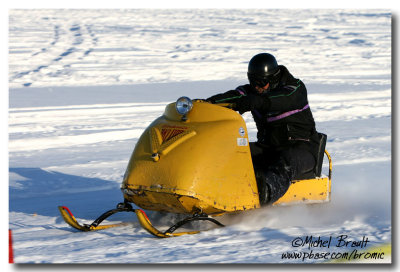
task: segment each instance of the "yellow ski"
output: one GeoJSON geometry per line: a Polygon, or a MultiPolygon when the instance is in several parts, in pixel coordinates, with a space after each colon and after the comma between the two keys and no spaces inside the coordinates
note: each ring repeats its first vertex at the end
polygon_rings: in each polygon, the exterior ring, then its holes
{"type": "Polygon", "coordinates": [[[135,210],[135,212],[137,216],[139,222],[144,229],[153,235],[160,238],[165,238],[179,236],[187,234],[196,234],[200,232],[201,231],[182,232],[176,233],[166,232],[162,232],[155,228],[152,224],[147,216],[144,212],[143,210],[137,209],[139,210],[135,210]]]}
{"type": "Polygon", "coordinates": [[[95,223],[96,221],[90,225],[84,224],[83,225],[79,224],[75,217],[74,216],[71,212],[68,207],[63,206],[59,206],[58,208],[65,222],[75,229],[82,231],[92,231],[99,230],[116,227],[128,225],[128,223],[118,223],[114,224],[102,225],[101,226],[95,223]]]}

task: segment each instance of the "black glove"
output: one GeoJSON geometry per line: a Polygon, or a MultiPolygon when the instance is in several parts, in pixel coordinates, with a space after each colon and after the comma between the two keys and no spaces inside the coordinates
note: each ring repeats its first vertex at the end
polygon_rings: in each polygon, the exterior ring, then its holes
{"type": "Polygon", "coordinates": [[[243,96],[235,101],[235,105],[234,105],[233,109],[237,111],[241,114],[243,114],[243,113],[251,110],[251,99],[248,97],[250,96],[243,96]]]}
{"type": "Polygon", "coordinates": [[[268,109],[270,105],[270,101],[267,97],[263,97],[259,95],[249,94],[249,95],[241,97],[235,101],[236,106],[235,104],[234,110],[237,110],[241,114],[248,111],[259,110],[263,111],[268,109]]]}

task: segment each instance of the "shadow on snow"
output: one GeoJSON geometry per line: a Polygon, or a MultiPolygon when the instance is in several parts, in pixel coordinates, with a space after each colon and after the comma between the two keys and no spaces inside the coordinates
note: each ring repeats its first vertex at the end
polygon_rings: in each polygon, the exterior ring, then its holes
{"type": "Polygon", "coordinates": [[[117,203],[123,201],[123,197],[117,182],[95,178],[91,178],[66,174],[53,171],[47,171],[40,168],[10,168],[9,207],[9,212],[18,212],[48,216],[59,216],[59,212],[57,206],[64,205],[69,207],[74,213],[75,217],[82,217],[90,219],[94,219],[102,213],[107,210],[115,208],[117,203]]]}

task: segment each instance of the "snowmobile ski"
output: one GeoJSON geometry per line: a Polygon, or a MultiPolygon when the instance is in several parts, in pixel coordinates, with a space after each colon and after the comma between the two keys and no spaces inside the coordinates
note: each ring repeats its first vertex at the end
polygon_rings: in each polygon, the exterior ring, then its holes
{"type": "Polygon", "coordinates": [[[161,238],[165,238],[179,236],[187,234],[196,234],[201,231],[190,231],[174,233],[174,231],[186,224],[193,221],[208,221],[212,222],[217,225],[223,227],[224,225],[218,221],[212,218],[205,214],[195,214],[184,219],[178,222],[172,226],[167,230],[163,232],[154,227],[150,220],[144,211],[140,209],[133,209],[129,203],[119,203],[116,209],[112,209],[104,213],[89,225],[87,224],[80,224],[76,219],[68,207],[64,206],[60,206],[58,207],[63,218],[65,222],[75,229],[82,231],[93,231],[116,227],[128,225],[128,223],[118,223],[114,224],[100,225],[105,219],[114,214],[120,212],[134,212],[137,216],[139,222],[143,229],[144,229],[154,236],[161,238]]]}
{"type": "Polygon", "coordinates": [[[172,226],[164,232],[162,232],[154,227],[149,219],[143,210],[135,210],[136,214],[138,218],[138,220],[142,227],[150,233],[157,237],[162,238],[174,237],[189,234],[196,234],[201,231],[191,231],[174,233],[175,230],[190,222],[195,221],[209,221],[221,227],[225,226],[218,221],[214,219],[209,217],[205,214],[195,214],[180,221],[172,226]]]}
{"type": "Polygon", "coordinates": [[[128,225],[128,223],[120,223],[103,225],[99,225],[100,223],[108,217],[118,212],[127,211],[131,211],[127,208],[117,207],[118,208],[114,209],[108,211],[104,213],[99,217],[91,224],[90,225],[86,224],[79,224],[78,222],[68,207],[64,206],[59,206],[58,208],[65,222],[75,229],[82,231],[92,231],[99,230],[116,227],[128,225]]]}

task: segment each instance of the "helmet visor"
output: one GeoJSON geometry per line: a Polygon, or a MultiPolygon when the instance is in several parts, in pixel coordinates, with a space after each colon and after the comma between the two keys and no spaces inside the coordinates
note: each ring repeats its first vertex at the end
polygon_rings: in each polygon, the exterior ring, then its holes
{"type": "Polygon", "coordinates": [[[265,86],[269,83],[272,78],[272,74],[271,76],[262,76],[255,74],[248,73],[248,78],[249,82],[252,87],[261,87],[261,88],[265,86]]]}

